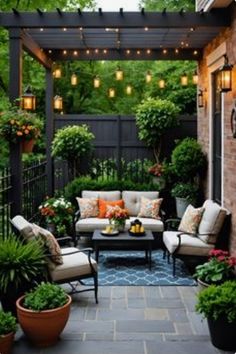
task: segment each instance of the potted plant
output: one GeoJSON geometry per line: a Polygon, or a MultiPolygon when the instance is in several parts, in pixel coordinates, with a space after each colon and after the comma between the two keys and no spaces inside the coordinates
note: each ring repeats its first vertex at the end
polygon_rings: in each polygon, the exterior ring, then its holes
{"type": "Polygon", "coordinates": [[[58,285],[50,283],[40,283],[35,289],[19,298],[16,303],[18,319],[23,331],[32,343],[39,347],[46,347],[55,344],[57,341],[66,324],[69,317],[71,301],[71,297],[58,285]]]}
{"type": "Polygon", "coordinates": [[[176,183],[172,189],[171,190],[171,194],[176,200],[176,207],[177,215],[180,219],[182,217],[186,209],[189,204],[193,204],[196,202],[198,191],[198,187],[192,183],[188,182],[189,183],[176,183]]]}
{"type": "Polygon", "coordinates": [[[0,124],[0,135],[6,140],[11,143],[16,143],[18,142],[22,144],[22,151],[27,153],[32,151],[35,141],[40,135],[42,128],[42,121],[38,118],[36,114],[31,112],[25,111],[17,107],[7,103],[4,108],[1,108],[0,117],[1,115],[0,124]]]}
{"type": "Polygon", "coordinates": [[[107,210],[106,214],[106,218],[108,218],[111,225],[113,225],[115,230],[122,231],[124,232],[126,219],[128,219],[129,218],[127,209],[120,208],[119,206],[115,206],[113,207],[108,207],[107,210]]]}
{"type": "Polygon", "coordinates": [[[3,309],[6,311],[10,311],[14,314],[16,314],[16,308],[15,303],[17,298],[27,290],[34,286],[37,280],[42,279],[42,277],[46,275],[46,269],[44,251],[42,246],[36,241],[31,241],[23,244],[14,234],[0,241],[0,297],[3,309]]]}
{"type": "Polygon", "coordinates": [[[214,249],[209,252],[209,260],[205,263],[196,267],[194,277],[196,277],[201,288],[204,288],[212,284],[218,285],[226,281],[234,278],[236,280],[235,274],[233,272],[236,265],[236,257],[230,256],[228,251],[225,251],[217,249],[214,249]]]}
{"type": "Polygon", "coordinates": [[[71,202],[67,201],[63,196],[56,198],[57,197],[48,198],[39,206],[39,210],[47,225],[47,228],[53,233],[60,236],[60,235],[64,236],[69,229],[70,229],[73,224],[73,218],[74,208],[71,202]]]}
{"type": "Polygon", "coordinates": [[[236,281],[227,281],[222,284],[218,286],[214,285],[210,285],[209,287],[198,293],[198,300],[196,306],[196,311],[202,314],[207,319],[212,343],[215,346],[220,349],[228,351],[236,351],[236,342],[235,338],[236,328],[236,281]]]}
{"type": "Polygon", "coordinates": [[[17,328],[16,319],[10,312],[5,312],[2,310],[0,310],[0,353],[3,354],[10,354],[11,352],[12,344],[14,339],[14,335],[16,331],[17,328]]]}

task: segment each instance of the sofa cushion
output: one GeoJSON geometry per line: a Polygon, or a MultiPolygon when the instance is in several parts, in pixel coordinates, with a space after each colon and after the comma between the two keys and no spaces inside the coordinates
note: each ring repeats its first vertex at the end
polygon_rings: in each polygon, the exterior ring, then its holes
{"type": "Polygon", "coordinates": [[[104,218],[106,217],[107,209],[108,206],[119,206],[120,208],[124,208],[124,201],[122,199],[113,201],[108,201],[101,199],[98,200],[99,213],[98,217],[100,218],[104,218]]]}
{"type": "Polygon", "coordinates": [[[121,192],[119,191],[93,191],[85,190],[83,191],[82,192],[82,197],[85,198],[94,198],[107,200],[112,201],[121,199],[121,192]]]}
{"type": "Polygon", "coordinates": [[[94,198],[79,198],[77,197],[76,199],[78,203],[80,211],[80,217],[82,218],[97,217],[99,213],[98,204],[98,199],[94,198]]]}
{"type": "MultiPolygon", "coordinates": [[[[72,277],[83,276],[81,275],[91,274],[91,270],[87,255],[85,253],[81,252],[82,253],[76,253],[68,255],[63,256],[63,264],[59,265],[49,272],[51,276],[53,281],[62,281],[65,279],[71,279],[72,277]]],[[[68,253],[78,251],[78,249],[73,247],[62,248],[62,255],[68,253]]],[[[91,261],[93,266],[96,271],[97,269],[97,264],[95,260],[91,258],[91,261]]]]}
{"type": "Polygon", "coordinates": [[[191,205],[188,205],[187,209],[185,211],[180,223],[178,230],[184,232],[188,233],[192,233],[196,234],[204,211],[204,208],[195,208],[191,205]]]}
{"type": "Polygon", "coordinates": [[[203,205],[203,207],[205,210],[198,228],[199,238],[203,241],[207,243],[215,244],[216,240],[221,229],[228,211],[220,206],[216,203],[211,200],[206,200],[203,205]]]}
{"type": "Polygon", "coordinates": [[[157,199],[159,195],[159,192],[157,191],[123,191],[122,194],[122,199],[124,200],[125,208],[127,209],[130,216],[137,216],[140,210],[140,198],[143,197],[150,199],[157,199]]]}
{"type": "Polygon", "coordinates": [[[138,216],[139,217],[145,217],[157,219],[160,219],[159,213],[161,202],[162,204],[163,199],[161,198],[152,200],[141,196],[140,203],[140,210],[138,216]]]}
{"type": "MultiPolygon", "coordinates": [[[[186,234],[182,234],[181,237],[181,246],[177,253],[180,254],[192,255],[201,256],[208,256],[209,251],[214,247],[213,245],[209,244],[207,244],[197,237],[194,237],[190,235],[186,234]]],[[[179,240],[177,236],[181,232],[177,231],[165,231],[163,234],[163,241],[166,247],[171,254],[173,254],[176,249],[178,245],[179,240]]]]}

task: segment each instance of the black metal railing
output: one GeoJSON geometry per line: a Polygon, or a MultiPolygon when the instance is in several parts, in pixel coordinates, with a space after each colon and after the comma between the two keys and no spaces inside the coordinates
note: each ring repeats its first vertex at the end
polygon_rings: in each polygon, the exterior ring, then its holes
{"type": "Polygon", "coordinates": [[[10,230],[9,220],[11,212],[11,205],[10,196],[12,188],[11,183],[11,176],[10,171],[8,168],[4,168],[6,169],[0,170],[0,236],[5,237],[9,235],[11,228],[10,230]]]}

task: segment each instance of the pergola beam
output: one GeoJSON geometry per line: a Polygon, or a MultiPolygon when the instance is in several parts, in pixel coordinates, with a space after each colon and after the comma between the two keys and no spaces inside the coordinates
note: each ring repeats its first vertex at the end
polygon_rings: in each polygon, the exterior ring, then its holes
{"type": "Polygon", "coordinates": [[[102,28],[106,27],[117,28],[138,28],[146,26],[150,28],[175,28],[198,27],[211,27],[224,27],[229,26],[230,22],[229,9],[215,9],[210,12],[205,13],[195,12],[182,13],[172,12],[121,12],[104,12],[100,13],[92,12],[76,12],[72,13],[59,11],[51,13],[41,13],[37,12],[33,13],[27,12],[7,13],[0,12],[0,26],[11,28],[15,27],[26,28],[52,28],[56,27],[60,28],[64,27],[73,28],[79,27],[94,28],[102,28]]]}

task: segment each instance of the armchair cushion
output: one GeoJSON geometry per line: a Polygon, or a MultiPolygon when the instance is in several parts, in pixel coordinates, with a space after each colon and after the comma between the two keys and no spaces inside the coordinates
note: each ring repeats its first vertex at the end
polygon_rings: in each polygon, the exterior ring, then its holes
{"type": "Polygon", "coordinates": [[[98,204],[98,199],[96,198],[76,198],[77,201],[79,206],[80,212],[80,217],[83,218],[97,217],[99,213],[98,204]]]}
{"type": "Polygon", "coordinates": [[[160,219],[159,215],[160,207],[161,204],[163,200],[162,198],[152,200],[141,196],[140,201],[140,210],[138,216],[139,217],[145,217],[149,218],[160,219]]]}
{"type": "Polygon", "coordinates": [[[122,199],[124,200],[125,208],[127,209],[130,216],[137,216],[140,210],[140,203],[141,197],[150,198],[148,199],[154,200],[152,199],[157,199],[159,195],[159,192],[157,191],[123,191],[122,194],[122,199]]]}
{"type": "Polygon", "coordinates": [[[189,205],[185,211],[185,212],[181,220],[178,230],[183,232],[196,234],[195,233],[197,232],[204,210],[204,208],[195,208],[191,205],[189,205]]]}

